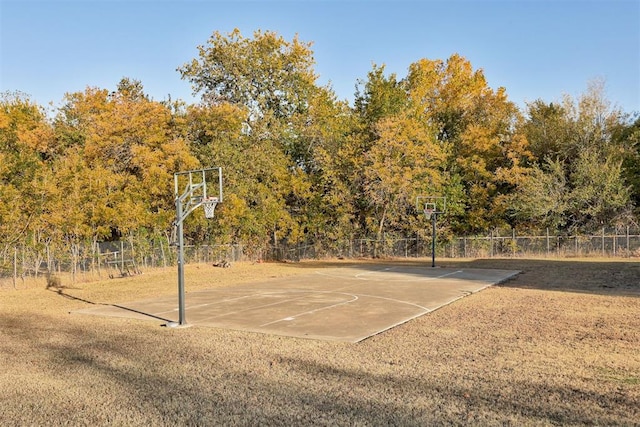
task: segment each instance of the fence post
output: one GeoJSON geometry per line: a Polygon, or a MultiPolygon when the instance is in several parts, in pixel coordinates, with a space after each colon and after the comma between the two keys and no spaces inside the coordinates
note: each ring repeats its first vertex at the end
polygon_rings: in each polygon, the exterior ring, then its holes
{"type": "Polygon", "coordinates": [[[26,250],[24,245],[22,246],[21,257],[21,278],[23,286],[25,285],[25,276],[27,273],[26,263],[25,254],[26,250]]]}
{"type": "Polygon", "coordinates": [[[124,264],[124,241],[122,240],[120,240],[120,250],[121,258],[120,257],[121,270],[119,271],[123,272],[125,271],[124,264]]]}
{"type": "Polygon", "coordinates": [[[630,256],[631,254],[630,248],[629,233],[629,227],[627,224],[626,229],[626,246],[627,256],[630,256]]]}
{"type": "Polygon", "coordinates": [[[13,268],[13,285],[14,289],[17,289],[17,247],[14,247],[14,251],[13,268]]]}
{"type": "Polygon", "coordinates": [[[464,257],[466,258],[468,257],[467,252],[467,239],[466,235],[464,236],[463,237],[463,245],[464,257]]]}
{"type": "Polygon", "coordinates": [[[601,244],[602,248],[601,247],[602,253],[603,258],[605,255],[605,229],[603,226],[602,231],[602,240],[601,244]]]}
{"type": "Polygon", "coordinates": [[[550,242],[549,229],[547,226],[546,231],[546,255],[548,258],[550,251],[550,242]]]}

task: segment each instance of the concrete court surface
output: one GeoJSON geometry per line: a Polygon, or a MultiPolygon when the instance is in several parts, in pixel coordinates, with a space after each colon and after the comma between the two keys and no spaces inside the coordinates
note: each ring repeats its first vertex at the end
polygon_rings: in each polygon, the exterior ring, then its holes
{"type": "MultiPolygon", "coordinates": [[[[367,265],[320,269],[309,274],[273,279],[243,285],[190,292],[186,282],[185,319],[189,326],[215,327],[294,337],[355,343],[437,309],[492,285],[505,281],[519,273],[511,270],[461,269],[422,267],[399,265],[367,265]]],[[[104,304],[98,307],[74,311],[74,313],[144,319],[166,323],[179,321],[177,290],[176,296],[119,304],[104,304]]]]}

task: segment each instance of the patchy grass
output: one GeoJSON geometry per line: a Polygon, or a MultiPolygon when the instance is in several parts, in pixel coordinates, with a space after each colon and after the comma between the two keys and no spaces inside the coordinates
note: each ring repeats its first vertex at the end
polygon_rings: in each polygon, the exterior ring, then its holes
{"type": "MultiPolygon", "coordinates": [[[[89,316],[69,316],[70,311],[100,303],[116,303],[163,295],[177,295],[175,269],[151,271],[139,276],[71,285],[63,276],[58,286],[46,289],[46,280],[22,290],[0,291],[0,420],[3,425],[477,425],[640,425],[640,263],[627,261],[493,259],[489,260],[441,260],[439,265],[522,270],[520,276],[356,344],[316,341],[210,328],[163,329],[153,322],[89,316]]],[[[345,264],[349,261],[279,264],[238,263],[227,269],[195,264],[186,267],[186,291],[250,282],[264,278],[308,273],[309,269],[345,264]]]]}

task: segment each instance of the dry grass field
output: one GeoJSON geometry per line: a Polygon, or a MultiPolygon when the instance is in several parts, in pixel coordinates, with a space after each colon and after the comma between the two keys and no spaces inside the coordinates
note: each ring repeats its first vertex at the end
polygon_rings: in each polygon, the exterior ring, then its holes
{"type": "MultiPolygon", "coordinates": [[[[95,426],[326,425],[373,426],[478,425],[537,426],[556,425],[640,426],[640,261],[491,259],[487,260],[439,260],[440,265],[521,270],[517,277],[356,344],[308,340],[210,328],[164,328],[157,322],[69,314],[74,310],[102,303],[112,304],[163,295],[177,295],[175,270],[149,271],[140,276],[70,285],[63,276],[60,288],[47,288],[44,280],[16,290],[6,286],[0,293],[0,426],[88,425],[95,426]]],[[[187,299],[189,291],[245,283],[265,278],[309,273],[310,269],[346,264],[350,261],[285,263],[281,264],[238,263],[227,269],[191,264],[186,268],[187,299]]]]}

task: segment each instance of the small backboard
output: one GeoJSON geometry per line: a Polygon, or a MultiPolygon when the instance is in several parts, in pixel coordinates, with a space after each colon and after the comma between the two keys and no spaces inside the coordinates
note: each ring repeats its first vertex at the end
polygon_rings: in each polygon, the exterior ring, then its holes
{"type": "Polygon", "coordinates": [[[174,198],[180,197],[186,203],[194,205],[216,199],[218,203],[222,202],[223,197],[222,180],[222,169],[218,167],[210,168],[180,172],[174,174],[174,198]]]}
{"type": "Polygon", "coordinates": [[[437,215],[442,214],[446,212],[446,197],[442,196],[417,196],[416,201],[416,208],[417,212],[422,213],[426,216],[427,219],[430,219],[433,214],[437,215]]]}

